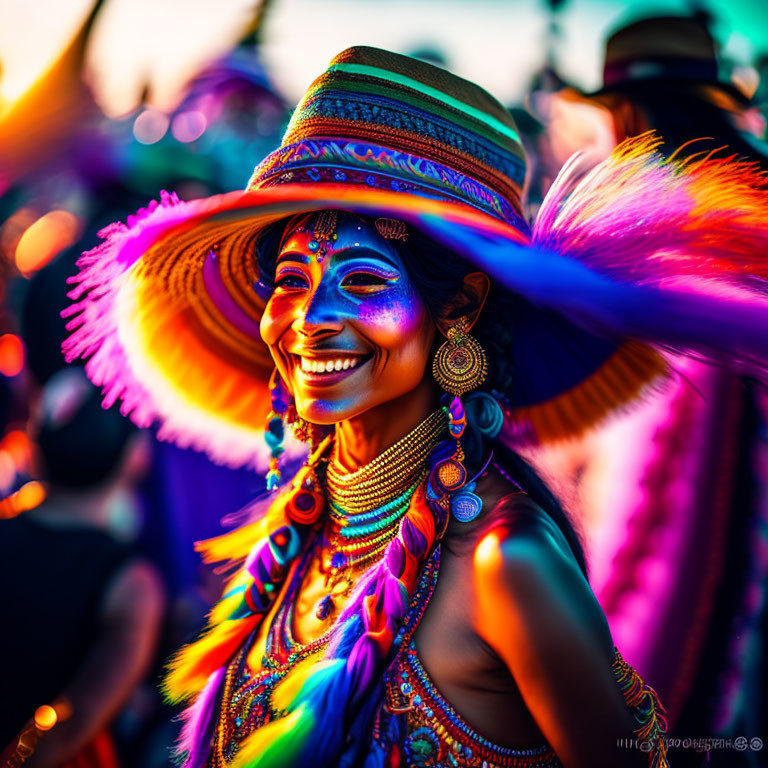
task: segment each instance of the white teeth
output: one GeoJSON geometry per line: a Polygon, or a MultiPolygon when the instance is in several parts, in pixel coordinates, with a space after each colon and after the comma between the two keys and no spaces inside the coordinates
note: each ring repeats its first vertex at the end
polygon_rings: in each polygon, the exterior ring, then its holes
{"type": "Polygon", "coordinates": [[[329,360],[325,361],[300,357],[301,370],[306,372],[319,373],[326,373],[351,369],[356,367],[359,362],[359,358],[341,358],[334,360],[329,360]]]}

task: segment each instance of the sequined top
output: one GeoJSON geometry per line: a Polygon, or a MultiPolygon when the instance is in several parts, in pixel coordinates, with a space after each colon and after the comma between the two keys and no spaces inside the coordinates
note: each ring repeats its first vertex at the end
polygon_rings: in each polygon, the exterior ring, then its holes
{"type": "MultiPolygon", "coordinates": [[[[429,677],[420,660],[414,641],[414,635],[434,590],[438,575],[440,551],[439,546],[426,564],[408,613],[394,643],[394,659],[384,675],[385,694],[372,722],[369,750],[374,765],[426,768],[563,768],[549,744],[529,749],[514,749],[494,744],[470,727],[444,698],[429,677]]],[[[329,632],[307,645],[300,645],[292,635],[293,606],[300,588],[305,566],[301,562],[270,625],[261,670],[254,675],[249,672],[246,658],[254,638],[250,638],[229,665],[211,754],[207,763],[208,768],[224,768],[236,754],[240,743],[252,732],[279,715],[272,706],[272,694],[277,683],[301,660],[321,653],[327,644],[329,632]]],[[[627,703],[640,720],[648,720],[649,710],[659,703],[617,652],[612,668],[627,703]]]]}

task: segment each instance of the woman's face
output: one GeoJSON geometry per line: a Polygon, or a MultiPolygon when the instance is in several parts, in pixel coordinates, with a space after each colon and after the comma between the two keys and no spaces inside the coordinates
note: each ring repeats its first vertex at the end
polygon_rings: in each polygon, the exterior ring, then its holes
{"type": "Polygon", "coordinates": [[[286,232],[276,261],[275,288],[261,319],[261,332],[282,377],[293,394],[299,416],[316,424],[332,424],[355,416],[415,389],[424,377],[436,329],[394,246],[380,235],[372,223],[342,213],[325,253],[313,231],[314,218],[302,220],[286,232]]]}

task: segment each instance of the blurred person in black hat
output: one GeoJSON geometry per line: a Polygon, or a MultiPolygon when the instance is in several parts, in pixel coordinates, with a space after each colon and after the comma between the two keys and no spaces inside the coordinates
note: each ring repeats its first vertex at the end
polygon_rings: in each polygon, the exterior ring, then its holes
{"type": "Polygon", "coordinates": [[[147,436],[131,426],[115,409],[103,410],[98,390],[87,381],[81,367],[64,365],[58,352],[58,339],[64,329],[57,312],[66,291],[61,264],[54,264],[34,277],[27,296],[24,310],[30,370],[42,388],[33,399],[31,432],[38,446],[41,477],[48,492],[38,507],[0,524],[0,614],[9,630],[0,635],[0,746],[6,747],[3,757],[32,768],[75,765],[79,768],[111,768],[120,764],[108,727],[146,673],[153,659],[164,608],[164,590],[156,568],[116,535],[114,520],[121,499],[143,476],[148,464],[147,436]]]}
{"type": "MultiPolygon", "coordinates": [[[[765,592],[766,568],[761,541],[768,514],[768,478],[758,470],[766,451],[765,395],[753,381],[696,362],[676,360],[680,378],[666,394],[587,443],[567,448],[547,461],[560,473],[570,475],[580,508],[604,510],[587,523],[587,539],[600,540],[606,529],[620,530],[619,519],[626,525],[627,538],[615,548],[594,549],[593,584],[616,637],[635,636],[636,655],[628,638],[624,651],[644,674],[654,679],[670,714],[672,736],[765,737],[764,639],[766,621],[764,603],[754,597],[765,592]],[[674,574],[674,582],[648,580],[640,576],[651,561],[674,574]],[[639,622],[634,609],[647,602],[666,620],[639,622]],[[657,542],[669,541],[672,530],[680,548],[666,549],[657,542]],[[687,477],[698,490],[686,496],[681,490],[687,477]]],[[[556,95],[565,111],[569,103],[608,116],[593,123],[608,126],[611,137],[596,136],[592,147],[611,146],[652,129],[660,136],[662,153],[689,156],[710,152],[747,158],[768,172],[768,153],[764,144],[739,128],[752,105],[749,94],[722,76],[707,16],[662,16],[643,19],[617,29],[606,41],[603,88],[587,94],[568,87],[556,95]]],[[[670,752],[671,763],[682,766],[748,766],[753,753],[723,752],[670,752]]],[[[551,124],[549,141],[555,146],[569,143],[551,124]]],[[[599,151],[584,159],[600,159],[599,151]]]]}
{"type": "Polygon", "coordinates": [[[751,95],[732,81],[723,77],[718,61],[716,43],[709,29],[709,19],[704,13],[693,16],[664,16],[645,18],[617,29],[606,41],[602,89],[589,93],[579,93],[572,89],[565,91],[563,96],[586,101],[610,111],[615,143],[653,129],[663,140],[662,149],[670,153],[697,139],[712,138],[708,144],[697,142],[681,150],[687,153],[727,146],[730,152],[755,159],[764,169],[768,169],[768,147],[738,128],[739,117],[752,107],[751,95]]]}

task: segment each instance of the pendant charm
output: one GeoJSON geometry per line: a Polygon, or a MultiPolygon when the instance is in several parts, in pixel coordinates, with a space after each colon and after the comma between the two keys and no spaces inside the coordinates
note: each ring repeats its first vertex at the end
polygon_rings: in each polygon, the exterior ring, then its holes
{"type": "Polygon", "coordinates": [[[483,505],[482,500],[479,496],[474,493],[475,485],[474,482],[467,485],[460,491],[452,495],[450,504],[452,514],[457,521],[464,523],[470,522],[476,518],[482,510],[483,505]]]}
{"type": "Polygon", "coordinates": [[[326,595],[318,602],[315,614],[319,621],[324,621],[329,617],[333,611],[335,606],[332,598],[330,595],[326,595]]]}
{"type": "Polygon", "coordinates": [[[436,488],[444,493],[451,493],[459,490],[465,484],[467,477],[466,470],[462,462],[454,458],[450,458],[439,463],[432,469],[430,480],[436,488]]]}

